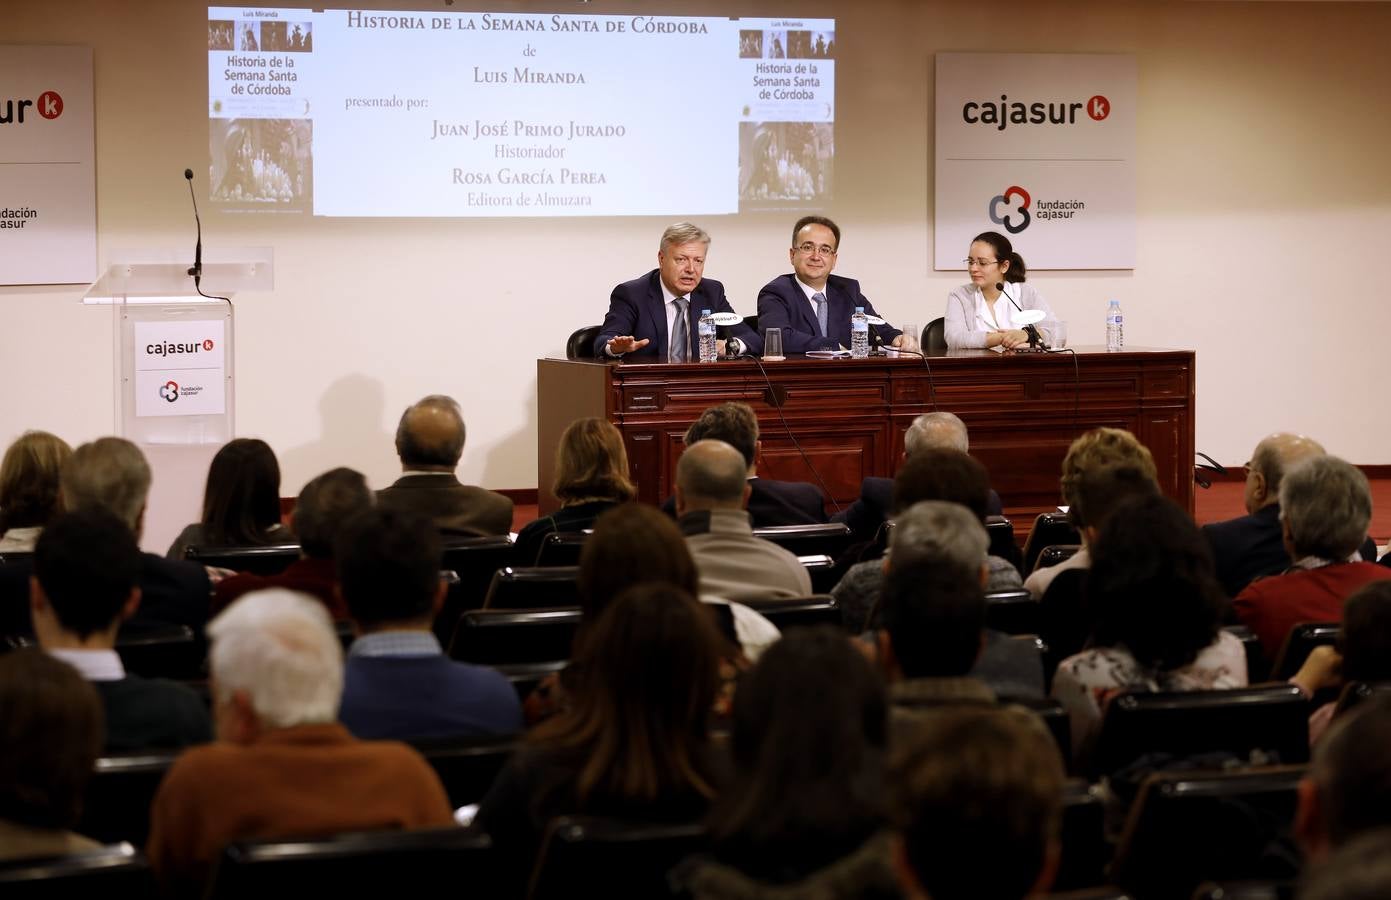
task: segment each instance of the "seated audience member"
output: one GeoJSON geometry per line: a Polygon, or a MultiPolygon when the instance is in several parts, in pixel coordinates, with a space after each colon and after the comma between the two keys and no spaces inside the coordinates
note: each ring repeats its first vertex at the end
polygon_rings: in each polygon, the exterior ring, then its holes
{"type": "Polygon", "coordinates": [[[1039,653],[1030,645],[985,627],[984,585],[988,576],[988,537],[976,517],[960,504],[924,500],[899,515],[875,618],[878,655],[890,685],[890,697],[897,705],[958,700],[994,703],[996,693],[1019,697],[1043,697],[1044,678],[1039,653]]]}
{"type": "Polygon", "coordinates": [[[1117,509],[1105,522],[1093,549],[1093,558],[1085,586],[1085,601],[1093,622],[1090,648],[1061,661],[1055,674],[1051,691],[1069,713],[1075,755],[1085,760],[1110,699],[1130,689],[1184,691],[1241,687],[1247,683],[1245,652],[1240,640],[1220,627],[1225,600],[1215,579],[1209,549],[1189,515],[1166,497],[1135,497],[1117,509]]]}
{"type": "Polygon", "coordinates": [[[897,896],[890,858],[884,776],[887,737],[885,690],[871,667],[839,630],[824,627],[797,630],[769,650],[741,683],[735,699],[731,745],[733,763],[731,777],[718,796],[708,819],[712,853],[683,864],[673,877],[688,895],[699,900],[775,895],[803,897],[870,898],[897,896]]]}
{"type": "Polygon", "coordinates": [[[592,528],[599,515],[617,505],[631,501],[636,497],[636,489],[629,477],[629,464],[621,435],[614,425],[603,419],[590,417],[573,421],[563,432],[556,451],[553,493],[562,505],[557,512],[529,523],[518,533],[515,546],[517,558],[527,565],[536,562],[546,536],[559,532],[581,532],[592,528]]]}
{"type": "Polygon", "coordinates": [[[93,689],[72,667],[38,650],[26,649],[0,654],[0,860],[39,859],[98,849],[98,843],[71,831],[79,821],[85,788],[102,747],[102,707],[93,689]]]}
{"type": "MultiPolygon", "coordinates": [[[[753,408],[746,403],[730,401],[706,409],[686,431],[682,443],[687,447],[706,439],[725,441],[741,453],[747,465],[747,479],[750,490],[747,508],[754,527],[762,527],[824,523],[826,519],[822,494],[816,487],[808,483],[767,479],[757,476],[757,462],[761,447],[759,426],[753,408]]],[[[664,511],[675,516],[675,499],[673,495],[663,506],[664,511]]]]}
{"type": "MultiPolygon", "coordinates": [[[[1297,674],[1290,679],[1311,700],[1317,691],[1328,688],[1339,688],[1354,682],[1391,682],[1391,580],[1368,583],[1350,595],[1344,605],[1341,631],[1335,646],[1316,646],[1297,674]]],[[[1310,716],[1310,744],[1317,744],[1332,720],[1337,704],[1331,702],[1323,705],[1310,716]]]]}
{"type": "MultiPolygon", "coordinates": [[[[894,484],[894,507],[899,513],[926,499],[957,503],[966,507],[983,527],[986,517],[988,474],[980,463],[961,451],[932,448],[914,452],[899,470],[894,484]]],[[[867,627],[869,614],[876,603],[883,578],[884,562],[876,559],[858,563],[850,568],[831,592],[843,610],[846,626],[854,634],[867,627]]],[[[987,558],[989,576],[986,591],[1018,589],[1022,583],[1019,571],[1008,560],[990,554],[987,558]]]]}
{"type": "Polygon", "coordinates": [[[514,502],[505,496],[479,487],[461,484],[455,475],[465,443],[465,426],[458,402],[447,396],[431,394],[404,411],[398,427],[395,444],[403,469],[403,476],[389,487],[378,492],[378,503],[384,508],[410,511],[429,517],[443,533],[466,536],[500,535],[510,533],[514,502]]]}
{"type": "Polygon", "coordinates": [[[689,446],[679,459],[676,475],[676,506],[680,525],[700,575],[701,591],[729,600],[806,597],[812,593],[809,573],[793,553],[753,534],[749,515],[744,507],[750,493],[743,456],[736,449],[722,441],[706,439],[689,446]]]}
{"type": "Polygon", "coordinates": [[[344,524],[358,513],[372,507],[374,496],[363,475],[351,469],[339,467],[328,471],[309,481],[299,493],[292,515],[292,529],[300,544],[301,556],[278,575],[264,576],[244,572],[225,578],[215,586],[212,607],[218,613],[240,597],[253,591],[271,588],[284,588],[313,596],[325,605],[334,619],[340,621],[348,618],[347,609],[336,590],[337,581],[333,546],[344,524]]]}
{"type": "Polygon", "coordinates": [[[1332,853],[1361,835],[1391,826],[1391,757],[1386,748],[1391,745],[1391,698],[1376,697],[1351,710],[1330,728],[1324,738],[1315,748],[1310,766],[1298,789],[1298,801],[1294,832],[1310,864],[1325,862],[1332,853]]]}
{"type": "Polygon", "coordinates": [[[508,762],[479,806],[473,825],[490,835],[503,872],[515,879],[515,893],[520,895],[549,821],[560,815],[587,814],[637,821],[685,822],[702,818],[718,788],[717,770],[708,734],[709,713],[717,693],[721,642],[707,610],[684,591],[669,585],[653,583],[632,588],[611,601],[577,647],[578,676],[568,707],[530,732],[527,742],[508,762]]]}
{"type": "Polygon", "coordinates": [[[1105,490],[1093,490],[1089,498],[1094,512],[1088,517],[1079,508],[1079,497],[1083,480],[1087,473],[1110,467],[1123,467],[1137,470],[1152,483],[1157,493],[1157,472],[1151,452],[1128,430],[1103,427],[1086,432],[1072,442],[1062,462],[1060,483],[1063,502],[1069,505],[1068,517],[1081,533],[1082,546],[1072,557],[1056,565],[1039,568],[1027,575],[1024,584],[1034,598],[1041,599],[1054,579],[1063,572],[1075,569],[1084,571],[1090,564],[1089,546],[1105,512],[1103,507],[1111,498],[1105,490]]]}
{"type": "Polygon", "coordinates": [[[95,508],[59,515],[44,531],[35,550],[35,576],[31,583],[31,616],[40,647],[72,666],[95,686],[105,708],[105,752],[114,753],[156,748],[175,748],[208,741],[212,736],[212,726],[202,700],[187,686],[161,679],[148,679],[128,674],[114,648],[119,627],[134,614],[142,598],[137,583],[141,555],[128,528],[108,512],[95,508]]]}
{"type": "Polygon", "coordinates": [[[209,624],[211,678],[218,742],[186,751],[174,762],[154,797],[147,854],[166,895],[198,896],[215,861],[225,846],[233,841],[328,835],[351,831],[444,827],[454,822],[445,791],[433,769],[417,752],[400,743],[358,741],[336,721],[342,684],[342,653],[338,638],[321,603],[285,590],[268,590],[244,596],[209,624]]]}
{"type": "Polygon", "coordinates": [[[410,513],[369,508],[345,525],[335,552],[341,593],[359,636],[349,649],[339,718],[356,737],[393,739],[503,735],[522,730],[521,705],[510,682],[496,670],[451,660],[445,656],[431,628],[447,589],[440,577],[441,539],[429,520],[410,513]]]}
{"type": "Polygon", "coordinates": [[[210,465],[205,488],[201,521],[185,527],[172,543],[166,555],[170,559],[185,559],[185,549],[192,546],[241,547],[278,543],[291,540],[291,536],[281,524],[280,499],[280,471],[274,452],[263,440],[238,438],[219,448],[210,465]]]}
{"type": "Polygon", "coordinates": [[[1302,877],[1298,893],[1299,900],[1382,900],[1391,895],[1391,827],[1369,832],[1349,841],[1342,847],[1329,855],[1325,862],[1308,868],[1302,877]]]}
{"type": "Polygon", "coordinates": [[[59,477],[62,465],[71,457],[72,449],[61,438],[44,431],[27,431],[8,447],[0,463],[0,554],[32,552],[42,527],[61,510],[59,477]]]}
{"type": "MultiPolygon", "coordinates": [[[[151,476],[149,465],[139,448],[130,441],[116,437],[105,437],[79,446],[61,470],[62,501],[68,510],[104,509],[125,523],[138,543],[142,532],[151,476]]],[[[211,584],[205,567],[182,560],[169,560],[154,554],[142,553],[139,576],[140,602],[135,614],[126,620],[122,630],[133,632],[149,625],[185,624],[200,636],[209,615],[211,584]]]]}
{"type": "MultiPolygon", "coordinates": [[[[1067,489],[1070,501],[1069,517],[1080,528],[1086,546],[1093,545],[1112,512],[1134,497],[1159,497],[1159,489],[1151,474],[1142,468],[1125,462],[1088,468],[1071,479],[1067,489]]],[[[1093,623],[1084,601],[1084,588],[1090,562],[1089,555],[1081,566],[1066,567],[1066,563],[1033,573],[1049,572],[1050,578],[1042,581],[1047,586],[1041,599],[1041,619],[1040,636],[1049,648],[1054,659],[1060,659],[1082,651],[1090,634],[1093,623]]]]}
{"type": "Polygon", "coordinates": [[[1358,548],[1365,540],[1372,513],[1371,493],[1366,477],[1354,466],[1336,457],[1318,454],[1287,470],[1279,490],[1283,539],[1292,564],[1285,573],[1253,581],[1235,598],[1234,607],[1240,620],[1256,634],[1268,659],[1277,655],[1292,627],[1301,622],[1338,620],[1346,597],[1366,582],[1391,578],[1391,570],[1359,559],[1358,548]]]}
{"type": "Polygon", "coordinates": [[[895,860],[905,897],[938,900],[1008,900],[1043,894],[1051,884],[1060,858],[1064,771],[1055,743],[1035,715],[1018,708],[983,708],[966,706],[940,709],[895,752],[891,781],[899,831],[895,844],[895,860]]]}
{"type": "MultiPolygon", "coordinates": [[[[1248,515],[1203,526],[1203,531],[1212,547],[1218,578],[1229,597],[1235,597],[1254,579],[1284,572],[1291,562],[1284,543],[1280,518],[1279,490],[1285,472],[1303,460],[1326,454],[1319,442],[1305,436],[1278,432],[1259,441],[1245,469],[1244,502],[1248,515]]],[[[1362,559],[1375,562],[1375,545],[1368,539],[1362,546],[1362,559]]]]}
{"type": "MultiPolygon", "coordinates": [[[[871,476],[863,479],[860,497],[852,504],[831,517],[832,521],[843,522],[849,526],[859,540],[872,540],[893,512],[894,478],[871,476]]],[[[904,461],[917,452],[929,449],[948,449],[965,453],[969,452],[969,437],[966,425],[959,417],[949,412],[941,411],[919,415],[904,433],[904,461]]],[[[986,515],[998,515],[1003,512],[1000,497],[993,489],[989,489],[986,510],[986,515]]]]}

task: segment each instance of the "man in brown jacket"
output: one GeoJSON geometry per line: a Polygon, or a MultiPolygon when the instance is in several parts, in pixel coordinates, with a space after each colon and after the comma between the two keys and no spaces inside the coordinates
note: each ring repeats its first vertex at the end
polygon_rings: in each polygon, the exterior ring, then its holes
{"type": "Polygon", "coordinates": [[[451,809],[437,774],[415,750],[396,742],[358,741],[337,720],[343,669],[341,647],[323,605],[285,589],[248,593],[208,625],[217,742],[179,756],[160,786],[153,803],[148,856],[167,896],[199,896],[213,864],[226,845],[234,841],[330,835],[349,831],[420,828],[452,825],[451,809]]]}

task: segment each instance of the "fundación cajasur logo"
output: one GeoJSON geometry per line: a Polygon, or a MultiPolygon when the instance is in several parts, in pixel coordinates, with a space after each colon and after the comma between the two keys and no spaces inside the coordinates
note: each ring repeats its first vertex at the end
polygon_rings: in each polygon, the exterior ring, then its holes
{"type": "Polygon", "coordinates": [[[175,382],[171,380],[160,386],[159,391],[159,396],[168,402],[172,403],[178,400],[179,396],[179,385],[175,382]]]}

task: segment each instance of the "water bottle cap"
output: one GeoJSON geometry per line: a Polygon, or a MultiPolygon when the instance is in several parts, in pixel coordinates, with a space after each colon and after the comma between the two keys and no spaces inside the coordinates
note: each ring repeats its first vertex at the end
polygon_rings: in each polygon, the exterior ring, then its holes
{"type": "Polygon", "coordinates": [[[1109,305],[1112,306],[1118,306],[1119,304],[1119,300],[1113,299],[1109,301],[1109,305]]]}
{"type": "Polygon", "coordinates": [[[703,317],[704,316],[708,316],[712,314],[710,309],[702,309],[701,313],[703,317]]]}
{"type": "Polygon", "coordinates": [[[864,312],[864,307],[857,306],[855,309],[856,313],[859,314],[864,312]]]}

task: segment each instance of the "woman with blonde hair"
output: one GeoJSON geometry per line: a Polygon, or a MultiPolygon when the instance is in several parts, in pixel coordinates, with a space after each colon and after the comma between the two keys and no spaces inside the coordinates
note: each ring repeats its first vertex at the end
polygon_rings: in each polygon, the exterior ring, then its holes
{"type": "Polygon", "coordinates": [[[518,559],[530,564],[536,560],[546,536],[558,532],[577,532],[592,528],[599,515],[611,508],[634,499],[637,491],[628,476],[629,466],[621,435],[614,425],[601,418],[590,417],[571,422],[562,435],[557,449],[553,492],[563,505],[557,512],[529,523],[519,532],[516,543],[518,559]]]}
{"type": "Polygon", "coordinates": [[[62,508],[59,486],[59,470],[72,454],[72,448],[59,437],[44,431],[27,431],[11,444],[0,461],[0,553],[31,553],[43,526],[62,508]]]}

